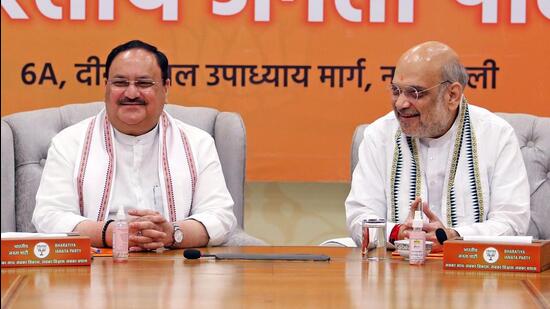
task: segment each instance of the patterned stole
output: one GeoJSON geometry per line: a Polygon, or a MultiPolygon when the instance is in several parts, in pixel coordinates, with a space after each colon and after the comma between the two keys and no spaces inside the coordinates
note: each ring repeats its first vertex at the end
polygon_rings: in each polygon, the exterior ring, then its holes
{"type": "MultiPolygon", "coordinates": [[[[482,222],[484,217],[483,197],[479,173],[477,150],[477,143],[474,129],[471,122],[467,100],[463,98],[461,104],[456,134],[452,153],[448,167],[446,183],[447,183],[445,200],[448,227],[456,227],[458,223],[457,208],[461,203],[464,207],[469,204],[473,207],[475,222],[482,222]],[[465,186],[458,186],[457,177],[467,182],[465,186]]],[[[390,181],[390,217],[393,222],[398,222],[406,217],[407,213],[400,213],[400,209],[408,209],[415,198],[422,195],[422,171],[418,153],[418,138],[406,137],[398,127],[395,134],[395,142],[390,181]],[[403,190],[408,186],[408,193],[403,190]],[[403,148],[405,142],[407,147],[403,148]]]]}
{"type": "MultiPolygon", "coordinates": [[[[109,207],[112,196],[116,171],[116,153],[113,129],[103,109],[97,116],[90,118],[79,152],[77,161],[78,165],[74,176],[78,199],[80,215],[100,221],[105,220],[109,212],[109,207]]],[[[188,138],[184,131],[179,127],[174,119],[164,111],[159,120],[159,177],[161,184],[162,201],[169,220],[173,222],[180,218],[187,217],[191,209],[197,181],[197,175],[195,162],[188,138]]]]}

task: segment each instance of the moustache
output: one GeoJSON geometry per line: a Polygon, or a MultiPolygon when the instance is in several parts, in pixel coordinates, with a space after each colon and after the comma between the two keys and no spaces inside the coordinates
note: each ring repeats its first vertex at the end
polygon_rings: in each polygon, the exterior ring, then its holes
{"type": "Polygon", "coordinates": [[[421,114],[417,111],[411,110],[396,110],[396,111],[400,116],[407,117],[419,116],[421,114]]]}
{"type": "Polygon", "coordinates": [[[144,100],[142,99],[136,98],[138,99],[131,99],[125,98],[118,101],[118,104],[123,105],[144,105],[146,104],[144,100]]]}

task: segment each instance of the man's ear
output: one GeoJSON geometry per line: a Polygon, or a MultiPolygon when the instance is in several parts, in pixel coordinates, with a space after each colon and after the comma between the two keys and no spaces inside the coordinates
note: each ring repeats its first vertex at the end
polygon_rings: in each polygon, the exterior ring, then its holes
{"type": "Polygon", "coordinates": [[[448,89],[449,103],[452,106],[458,106],[460,103],[462,96],[463,92],[463,88],[461,84],[457,82],[455,82],[450,85],[448,89]]]}
{"type": "MultiPolygon", "coordinates": [[[[171,86],[171,81],[170,79],[166,79],[164,84],[163,86],[165,89],[165,95],[167,99],[168,96],[168,91],[171,86]]],[[[167,100],[166,99],[165,104],[167,104],[167,100]]]]}

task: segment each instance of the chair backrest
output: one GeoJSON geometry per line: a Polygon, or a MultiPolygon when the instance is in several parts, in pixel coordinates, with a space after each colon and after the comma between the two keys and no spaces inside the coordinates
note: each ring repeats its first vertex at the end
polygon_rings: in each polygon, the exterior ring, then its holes
{"type": "Polygon", "coordinates": [[[1,232],[10,231],[16,231],[15,216],[15,199],[14,162],[13,139],[12,131],[7,123],[2,118],[1,125],[1,202],[1,232]]]}
{"type": "MultiPolygon", "coordinates": [[[[550,139],[550,118],[546,117],[540,117],[524,114],[498,113],[496,114],[511,124],[515,131],[526,167],[530,186],[531,202],[531,221],[528,229],[527,234],[539,239],[550,239],[550,139]]],[[[358,160],[358,148],[363,138],[363,133],[368,124],[362,124],[357,127],[354,133],[352,144],[351,159],[351,172],[352,174],[358,160]]]]}
{"type": "MultiPolygon", "coordinates": [[[[39,185],[49,146],[52,138],[63,129],[97,113],[104,107],[104,102],[93,102],[81,104],[72,104],[57,108],[50,108],[13,114],[2,118],[1,134],[2,152],[2,186],[1,191],[2,231],[32,232],[36,231],[31,222],[32,214],[34,210],[36,193],[39,185]]],[[[197,127],[207,132],[213,136],[220,159],[227,186],[235,203],[234,210],[239,226],[243,228],[243,205],[246,155],[246,134],[244,124],[239,114],[228,112],[220,112],[212,108],[196,107],[186,107],[170,104],[165,107],[172,116],[184,122],[197,127]]]]}

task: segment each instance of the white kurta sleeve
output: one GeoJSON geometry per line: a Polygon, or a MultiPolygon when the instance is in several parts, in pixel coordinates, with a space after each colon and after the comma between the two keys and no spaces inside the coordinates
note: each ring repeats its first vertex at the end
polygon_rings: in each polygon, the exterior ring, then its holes
{"type": "Polygon", "coordinates": [[[192,206],[190,219],[196,220],[202,223],[205,227],[210,238],[208,245],[213,246],[222,244],[236,225],[236,218],[233,212],[233,207],[234,203],[226,185],[221,165],[214,142],[211,137],[200,142],[196,153],[197,171],[198,174],[195,193],[192,206]]]}
{"type": "Polygon", "coordinates": [[[39,188],[36,197],[36,206],[33,214],[32,221],[38,232],[46,233],[67,232],[72,232],[76,225],[87,218],[80,215],[77,197],[73,179],[75,164],[76,153],[78,150],[78,143],[71,141],[70,143],[67,138],[67,132],[64,132],[54,138],[49,149],[46,163],[43,172],[39,188]]]}
{"type": "MultiPolygon", "coordinates": [[[[382,142],[371,133],[371,127],[367,127],[364,132],[364,137],[358,149],[358,162],[354,170],[351,183],[351,190],[345,202],[347,226],[353,239],[358,246],[361,246],[362,236],[361,226],[364,219],[375,218],[386,218],[387,214],[386,198],[384,186],[386,185],[384,174],[384,170],[386,166],[385,160],[383,157],[384,151],[382,142]]],[[[395,223],[388,223],[387,229],[391,231],[395,223]]]]}
{"type": "Polygon", "coordinates": [[[457,227],[455,229],[461,236],[476,235],[498,236],[503,235],[526,235],[530,217],[530,196],[528,179],[522,155],[513,129],[508,125],[498,138],[498,143],[493,173],[489,175],[489,186],[490,204],[486,205],[487,209],[486,221],[457,227]]]}

